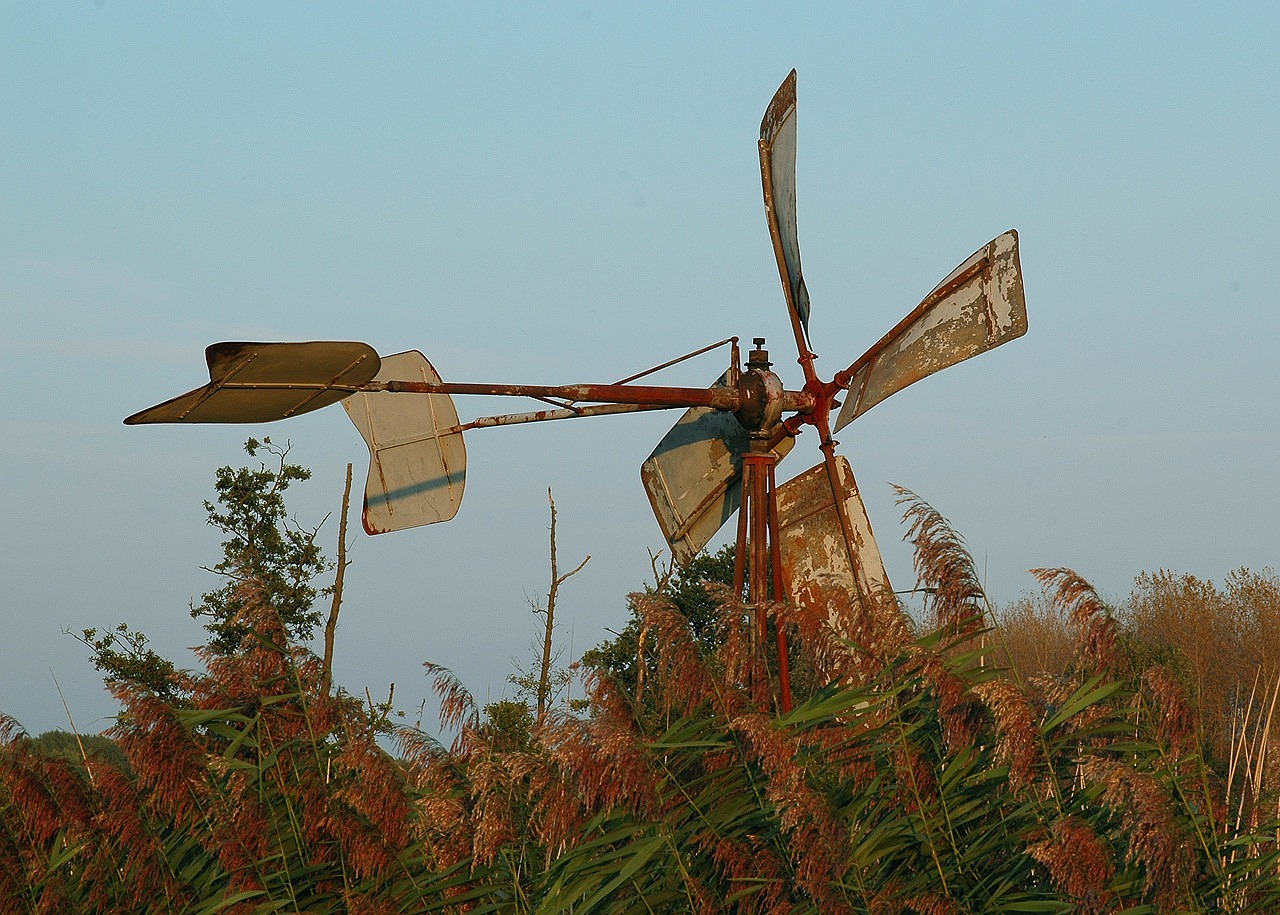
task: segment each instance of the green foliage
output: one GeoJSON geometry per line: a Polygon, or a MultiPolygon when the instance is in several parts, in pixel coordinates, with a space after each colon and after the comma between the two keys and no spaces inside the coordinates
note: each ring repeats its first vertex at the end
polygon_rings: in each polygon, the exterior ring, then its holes
{"type": "Polygon", "coordinates": [[[205,618],[210,650],[226,655],[239,649],[248,631],[238,620],[246,607],[242,583],[251,582],[263,592],[263,598],[276,612],[293,640],[309,641],[321,618],[314,606],[316,599],[328,591],[315,588],[313,578],[332,567],[315,541],[318,529],[303,529],[287,512],[284,495],[291,484],[311,478],[309,469],[287,462],[289,448],[274,445],[268,437],[260,441],[250,438],[244,448],[251,458],[263,451],[277,459],[273,468],[263,463],[256,468],[223,466],[216,471],[217,503],[204,502],[209,523],[228,536],[222,543],[224,558],[210,570],[228,579],[223,586],[202,596],[201,604],[192,607],[192,617],[205,618]]]}
{"type": "MultiPolygon", "coordinates": [[[[507,682],[516,688],[516,697],[523,703],[531,703],[536,707],[543,684],[543,679],[538,658],[534,655],[532,663],[514,657],[510,660],[514,669],[507,677],[507,682]]],[[[555,704],[573,681],[575,674],[572,669],[558,664],[559,652],[552,656],[547,672],[544,701],[549,706],[555,704]]],[[[534,644],[535,649],[541,646],[534,644]]]]}
{"type": "Polygon", "coordinates": [[[183,677],[172,662],[148,647],[148,638],[144,633],[130,628],[127,623],[120,623],[113,630],[100,632],[97,628],[87,628],[76,638],[90,649],[90,658],[96,669],[103,673],[108,680],[135,684],[170,702],[179,703],[184,693],[183,677]]]}
{"type": "Polygon", "coordinates": [[[57,730],[44,732],[30,742],[31,749],[37,754],[66,761],[78,765],[84,763],[86,759],[100,759],[108,764],[127,771],[128,767],[127,759],[117,743],[105,735],[95,734],[80,735],[64,731],[57,730]]]}
{"type": "MultiPolygon", "coordinates": [[[[321,616],[314,603],[333,589],[315,587],[314,578],[332,567],[315,541],[317,529],[302,529],[288,514],[284,495],[292,483],[310,479],[310,470],[287,461],[288,448],[274,445],[268,437],[261,441],[251,438],[243,446],[251,458],[262,451],[276,458],[273,468],[261,462],[256,468],[223,466],[215,472],[216,503],[204,502],[209,524],[224,532],[223,559],[210,570],[227,579],[221,587],[203,595],[200,604],[191,607],[191,616],[206,619],[205,627],[209,634],[208,651],[225,655],[240,650],[249,631],[240,621],[247,599],[261,599],[274,609],[292,639],[309,641],[321,616]]],[[[90,649],[91,662],[109,681],[137,685],[174,704],[184,703],[190,685],[187,674],[149,647],[149,637],[123,622],[108,631],[89,627],[75,637],[90,649]]]]}
{"type": "Polygon", "coordinates": [[[485,722],[479,727],[479,734],[484,741],[501,752],[529,752],[534,746],[534,716],[530,706],[526,701],[512,700],[503,700],[484,706],[485,722]]]}
{"type": "MultiPolygon", "coordinates": [[[[698,553],[689,563],[676,569],[661,588],[661,594],[687,621],[696,642],[707,656],[714,654],[721,606],[732,587],[735,562],[734,545],[726,545],[714,553],[698,553]]],[[[629,621],[620,633],[583,654],[581,663],[614,681],[621,688],[634,692],[637,685],[637,663],[641,655],[641,637],[645,627],[638,604],[645,596],[654,597],[659,591],[650,584],[642,594],[628,597],[629,621]]],[[[645,657],[652,657],[652,643],[645,645],[645,657]]]]}

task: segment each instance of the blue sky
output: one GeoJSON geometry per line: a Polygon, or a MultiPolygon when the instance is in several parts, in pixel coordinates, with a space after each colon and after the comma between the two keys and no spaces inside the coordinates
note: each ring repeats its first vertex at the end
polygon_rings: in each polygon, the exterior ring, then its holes
{"type": "MultiPolygon", "coordinates": [[[[81,728],[105,727],[114,708],[69,630],[129,621],[185,665],[202,632],[186,607],[214,586],[219,536],[203,522],[216,466],[241,462],[244,438],[269,433],[316,473],[292,504],[308,525],[337,510],[347,461],[362,480],[367,451],[338,407],[271,427],[124,428],[123,416],[203,383],[203,346],[219,340],[363,339],[383,353],[420,348],[447,380],[547,383],[612,380],[729,335],[766,336],[780,355],[790,334],[763,216],[755,139],[765,104],[791,67],[799,69],[799,226],[820,372],[828,376],[854,359],[972,251],[1009,227],[1018,228],[1031,330],[1025,338],[903,391],[841,433],[896,585],[913,583],[890,480],[920,492],[963,532],[997,602],[1035,587],[1027,568],[1066,564],[1119,598],[1139,571],[1171,568],[1220,581],[1232,568],[1276,566],[1280,534],[1280,432],[1275,421],[1280,188],[1274,4],[943,4],[490,4],[0,3],[0,564],[3,579],[0,707],[34,731],[65,726],[55,675],[81,728]]],[[[560,595],[565,651],[578,654],[624,622],[624,595],[644,583],[661,538],[638,480],[638,465],[677,416],[657,413],[470,433],[467,498],[453,523],[353,542],[336,677],[413,710],[428,694],[422,660],[453,666],[482,700],[504,696],[511,656],[527,656],[536,624],[526,599],[546,592],[546,487],[557,493],[561,563],[594,557],[560,595]]],[[[706,384],[723,370],[716,356],[671,373],[671,383],[706,384]]],[[[816,463],[814,443],[802,437],[782,477],[816,463]]],[[[459,399],[464,419],[505,407],[459,399]]],[[[334,518],[320,535],[332,553],[334,518]]]]}

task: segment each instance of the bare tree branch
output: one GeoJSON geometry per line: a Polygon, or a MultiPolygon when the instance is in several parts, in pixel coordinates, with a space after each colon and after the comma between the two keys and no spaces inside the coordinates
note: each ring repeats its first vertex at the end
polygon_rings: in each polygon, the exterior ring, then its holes
{"type": "Polygon", "coordinates": [[[331,690],[332,676],[332,664],[337,623],[342,599],[345,569],[349,562],[346,555],[346,534],[352,482],[352,463],[347,464],[339,527],[335,578],[330,609],[325,629],[322,669],[323,690],[327,694],[331,690]]]}
{"type": "Polygon", "coordinates": [[[537,720],[540,724],[544,720],[550,696],[551,668],[554,660],[553,647],[553,636],[555,605],[560,585],[583,569],[590,559],[590,554],[573,570],[561,576],[558,571],[556,534],[557,512],[550,487],[548,493],[551,516],[550,535],[551,586],[548,594],[542,653],[537,691],[537,720]]]}

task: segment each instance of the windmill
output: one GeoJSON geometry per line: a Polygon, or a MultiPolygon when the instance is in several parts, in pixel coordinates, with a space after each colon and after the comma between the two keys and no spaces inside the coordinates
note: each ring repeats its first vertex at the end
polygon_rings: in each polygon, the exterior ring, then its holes
{"type": "MultiPolygon", "coordinates": [[[[825,382],[816,373],[808,328],[810,303],[802,272],[796,223],[796,75],[793,69],[774,96],[761,123],[759,148],[766,215],[803,377],[802,387],[788,390],[774,371],[762,338],[755,338],[744,368],[735,336],[610,384],[542,385],[445,382],[419,351],[383,356],[359,342],[216,343],[206,349],[209,384],[128,417],[124,423],[248,423],[280,420],[341,402],[370,449],[370,468],[364,495],[363,526],[371,535],[451,520],[460,506],[466,479],[465,431],[484,427],[673,408],[686,411],[642,465],[641,478],[672,555],[683,562],[700,551],[737,512],[735,588],[755,614],[757,638],[764,644],[769,607],[788,599],[822,613],[835,594],[866,610],[891,597],[886,573],[849,464],[835,452],[835,433],[886,398],[920,379],[1021,336],[1028,328],[1015,231],[1006,232],[983,246],[936,286],[908,315],[851,365],[825,382]],[[664,368],[727,345],[730,365],[708,389],[635,383],[664,368]],[[457,395],[515,396],[538,400],[542,410],[482,417],[462,423],[452,398],[457,395]],[[779,487],[775,469],[806,425],[817,433],[822,462],[779,487]]],[[[791,707],[785,626],[777,625],[780,707],[791,707]]]]}

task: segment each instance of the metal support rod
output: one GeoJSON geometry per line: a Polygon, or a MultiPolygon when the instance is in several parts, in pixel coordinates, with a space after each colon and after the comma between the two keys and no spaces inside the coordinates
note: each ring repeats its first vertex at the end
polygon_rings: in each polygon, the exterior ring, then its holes
{"type": "Polygon", "coordinates": [[[361,390],[435,394],[507,396],[543,398],[553,397],[578,402],[645,404],[659,406],[684,407],[703,406],[736,412],[741,402],[741,394],[735,389],[717,387],[699,388],[597,384],[581,384],[557,386],[511,384],[484,384],[449,382],[390,381],[363,385],[361,390]]]}
{"type": "Polygon", "coordinates": [[[842,538],[852,574],[852,580],[860,607],[870,608],[869,597],[863,586],[863,571],[860,558],[854,546],[855,534],[842,493],[843,489],[840,483],[835,457],[835,447],[838,443],[832,439],[824,421],[819,428],[825,439],[819,446],[824,458],[825,469],[842,534],[842,538]]]}
{"type": "Polygon", "coordinates": [[[445,435],[474,429],[603,415],[670,409],[670,407],[644,404],[596,404],[586,406],[537,411],[522,413],[482,416],[441,431],[436,435],[445,435]]]}
{"type": "MultiPolygon", "coordinates": [[[[573,402],[639,404],[661,407],[693,407],[702,406],[733,412],[741,408],[743,397],[738,388],[714,386],[709,388],[596,384],[581,384],[557,386],[406,381],[368,382],[357,390],[411,393],[532,397],[537,398],[557,397],[573,402]]],[[[813,410],[815,399],[809,391],[782,391],[782,411],[813,410]]]]}
{"type": "MultiPolygon", "coordinates": [[[[781,551],[779,514],[776,488],[776,459],[768,462],[768,520],[770,555],[772,579],[772,598],[776,606],[785,600],[785,592],[781,551]]],[[[775,617],[775,623],[780,689],[780,705],[784,714],[792,709],[791,681],[789,667],[789,652],[786,628],[781,620],[775,617]]]]}
{"type": "MultiPolygon", "coordinates": [[[[706,346],[620,380],[616,384],[626,384],[639,379],[700,355],[727,344],[732,344],[736,347],[738,337],[732,337],[706,346]]],[[[733,357],[736,366],[736,352],[733,357]]]]}
{"type": "MultiPolygon", "coordinates": [[[[557,400],[571,403],[635,404],[653,408],[706,407],[734,413],[741,408],[744,398],[738,387],[715,386],[707,388],[602,384],[545,385],[491,384],[391,380],[383,382],[371,381],[356,386],[333,383],[253,382],[248,383],[222,382],[209,385],[206,397],[223,390],[281,390],[354,393],[404,393],[528,397],[553,403],[557,400]]],[[[781,392],[781,410],[811,412],[817,399],[809,390],[781,392]]]]}
{"type": "MultiPolygon", "coordinates": [[[[768,606],[785,600],[775,477],[776,455],[766,448],[763,436],[752,439],[752,450],[742,455],[742,480],[734,577],[736,593],[741,595],[744,579],[747,587],[745,604],[754,611],[755,641],[757,650],[764,651],[768,641],[768,606]]],[[[776,645],[778,650],[779,708],[784,714],[792,709],[792,699],[787,641],[784,622],[775,618],[776,645]]]]}

